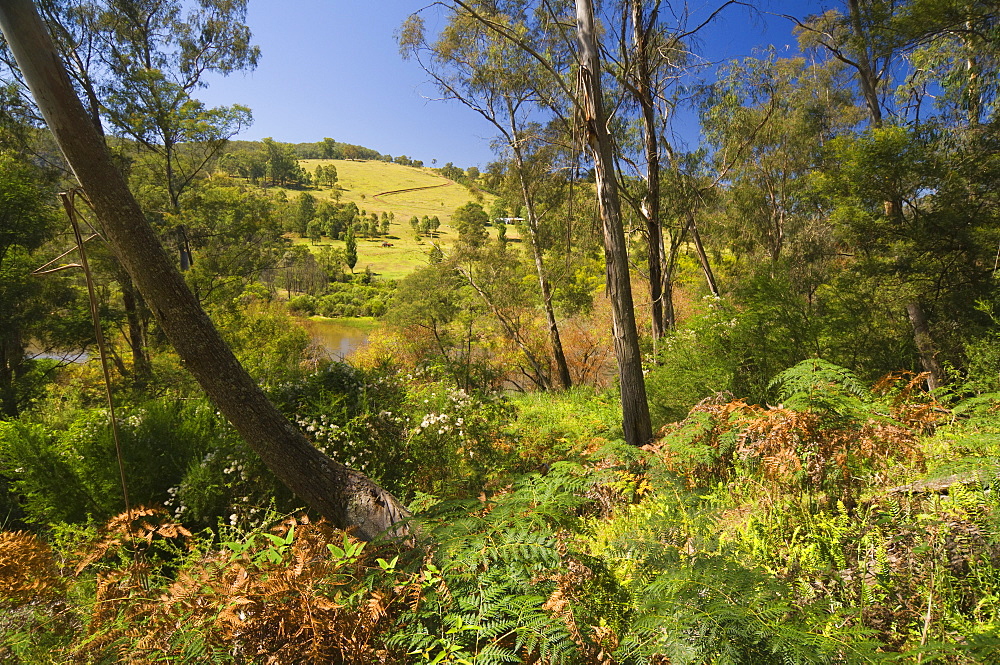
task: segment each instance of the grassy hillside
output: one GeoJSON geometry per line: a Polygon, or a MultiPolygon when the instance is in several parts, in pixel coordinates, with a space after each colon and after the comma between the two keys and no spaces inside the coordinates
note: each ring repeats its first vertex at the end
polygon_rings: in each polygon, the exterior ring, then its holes
{"type": "MultiPolygon", "coordinates": [[[[364,271],[367,266],[376,274],[387,279],[399,279],[425,263],[433,242],[437,242],[446,252],[457,236],[451,224],[451,214],[457,208],[476,199],[467,187],[425,169],[378,161],[308,159],[299,162],[311,174],[320,164],[332,164],[338,169],[340,202],[353,202],[368,213],[394,213],[395,221],[390,225],[389,238],[358,239],[358,262],[355,271],[364,271]],[[417,241],[408,220],[413,216],[437,216],[442,221],[436,238],[417,241]],[[383,242],[392,243],[392,247],[383,247],[383,242]]],[[[335,190],[326,186],[308,190],[318,199],[334,199],[335,190]]],[[[480,202],[488,209],[493,197],[484,193],[480,202]]],[[[343,247],[343,242],[324,239],[317,247],[330,244],[343,247]]],[[[307,239],[295,238],[296,244],[310,244],[307,239]]],[[[289,200],[300,192],[287,189],[289,200]]],[[[517,238],[513,228],[508,228],[508,237],[517,238]]]]}

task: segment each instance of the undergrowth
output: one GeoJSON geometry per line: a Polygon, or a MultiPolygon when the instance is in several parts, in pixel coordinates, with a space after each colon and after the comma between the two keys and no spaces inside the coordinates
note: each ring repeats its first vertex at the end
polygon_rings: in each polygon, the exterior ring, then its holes
{"type": "MultiPolygon", "coordinates": [[[[419,527],[413,542],[362,542],[304,514],[264,514],[256,521],[187,529],[175,513],[152,507],[113,517],[103,525],[52,523],[38,530],[0,533],[0,660],[13,663],[81,662],[354,663],[538,663],[650,665],[748,663],[1000,663],[1000,510],[996,411],[977,407],[975,418],[947,408],[919,389],[919,377],[892,377],[869,389],[841,368],[810,360],[775,379],[781,405],[767,408],[721,398],[705,401],[641,451],[615,440],[618,426],[602,395],[574,393],[554,398],[551,415],[533,400],[493,401],[428,383],[417,389],[369,374],[354,393],[342,388],[359,377],[340,371],[283,389],[284,408],[356,427],[392,427],[414,452],[455,455],[466,478],[429,477],[411,504],[419,527]],[[388,404],[403,406],[401,423],[378,411],[397,411],[388,404]],[[422,423],[433,413],[434,431],[413,420],[418,404],[422,423]]],[[[312,432],[318,445],[339,445],[312,432]]]]}

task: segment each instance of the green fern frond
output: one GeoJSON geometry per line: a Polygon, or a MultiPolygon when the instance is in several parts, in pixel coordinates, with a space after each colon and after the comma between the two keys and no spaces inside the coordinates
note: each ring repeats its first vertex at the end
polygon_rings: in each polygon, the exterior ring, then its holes
{"type": "Polygon", "coordinates": [[[778,374],[769,384],[769,389],[777,389],[778,397],[785,407],[798,411],[809,411],[862,422],[876,415],[873,410],[873,397],[866,385],[850,370],[821,359],[815,358],[805,360],[778,374]]]}

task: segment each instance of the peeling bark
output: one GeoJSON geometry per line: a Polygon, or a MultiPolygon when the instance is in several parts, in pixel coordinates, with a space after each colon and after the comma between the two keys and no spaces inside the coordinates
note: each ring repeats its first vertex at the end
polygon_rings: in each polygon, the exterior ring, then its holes
{"type": "Polygon", "coordinates": [[[580,102],[585,124],[584,132],[595,163],[596,187],[602,222],[607,272],[607,288],[612,305],[614,345],[619,368],[619,378],[625,440],[632,445],[643,446],[653,438],[636,327],[627,253],[614,161],[600,84],[601,69],[591,0],[576,0],[577,32],[580,48],[580,102]]]}

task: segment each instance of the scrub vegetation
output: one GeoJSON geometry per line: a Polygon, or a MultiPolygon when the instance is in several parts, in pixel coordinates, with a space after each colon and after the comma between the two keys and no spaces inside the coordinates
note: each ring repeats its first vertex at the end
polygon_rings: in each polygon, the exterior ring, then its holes
{"type": "MultiPolygon", "coordinates": [[[[26,78],[4,43],[0,121],[0,661],[14,663],[547,663],[620,665],[820,663],[997,664],[1000,642],[1000,292],[997,287],[1000,26],[992,3],[855,2],[797,21],[798,55],[769,52],[710,68],[694,69],[691,35],[659,2],[567,3],[445,1],[410,17],[398,33],[401,53],[422,66],[443,97],[468,106],[496,128],[496,161],[484,167],[430,164],[327,138],[313,143],[230,141],[251,115],[242,106],[208,109],[194,98],[203,74],[250,70],[257,59],[241,1],[39,3],[59,54],[134,198],[197,303],[251,378],[288,432],[303,436],[313,472],[348,467],[379,505],[398,500],[400,522],[379,534],[304,495],[235,414],[190,373],[190,345],[167,341],[172,307],[128,266],[129,247],[105,232],[85,244],[93,279],[84,278],[57,194],[74,186],[56,142],[27,98],[26,78]],[[675,105],[694,102],[704,143],[689,150],[666,143],[675,105]],[[367,339],[344,360],[314,328],[334,317],[367,339]]],[[[0,27],[16,53],[8,20],[32,2],[0,2],[0,27]]],[[[84,238],[104,225],[80,202],[84,238]]],[[[337,485],[357,513],[360,498],[337,485]]]]}

